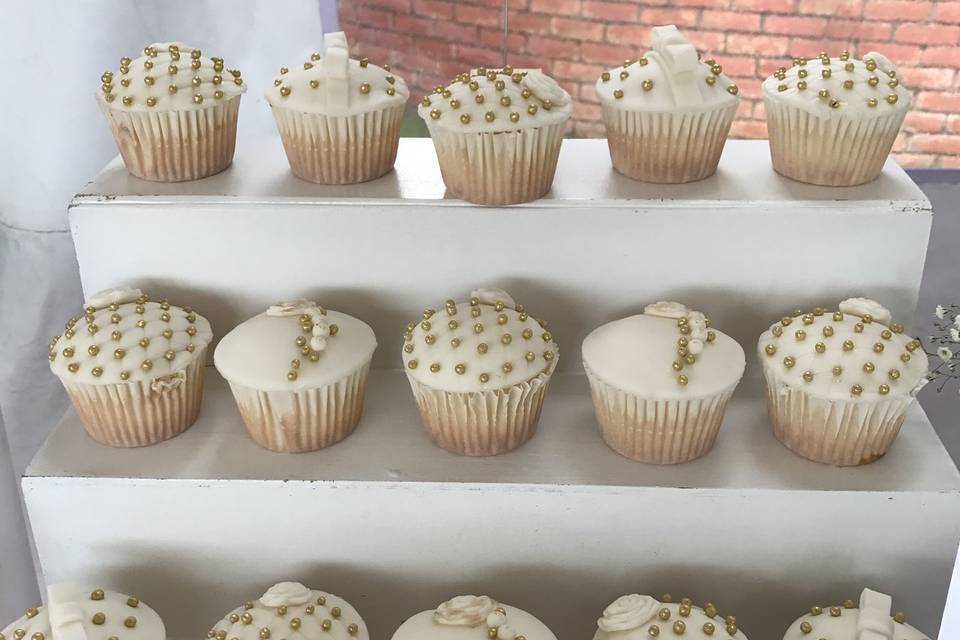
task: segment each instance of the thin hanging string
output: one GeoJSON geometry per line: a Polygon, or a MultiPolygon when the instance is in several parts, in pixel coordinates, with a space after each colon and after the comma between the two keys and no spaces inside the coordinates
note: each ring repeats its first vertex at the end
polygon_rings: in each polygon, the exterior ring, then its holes
{"type": "Polygon", "coordinates": [[[506,68],[508,61],[508,18],[509,12],[508,8],[509,0],[503,0],[503,35],[502,58],[502,66],[506,68]]]}

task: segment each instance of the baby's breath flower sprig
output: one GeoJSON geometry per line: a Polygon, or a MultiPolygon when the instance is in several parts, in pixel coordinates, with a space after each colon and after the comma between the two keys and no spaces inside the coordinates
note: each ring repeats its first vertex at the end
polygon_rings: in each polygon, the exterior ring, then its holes
{"type": "Polygon", "coordinates": [[[932,382],[938,382],[937,391],[941,392],[951,380],[960,382],[960,305],[955,304],[937,305],[934,312],[934,325],[935,333],[928,337],[928,344],[924,348],[930,358],[937,363],[929,372],[928,379],[932,382]]]}

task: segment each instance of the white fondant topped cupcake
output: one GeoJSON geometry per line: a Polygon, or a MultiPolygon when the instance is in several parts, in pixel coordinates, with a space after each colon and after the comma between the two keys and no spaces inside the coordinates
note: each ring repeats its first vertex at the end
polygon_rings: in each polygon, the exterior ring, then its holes
{"type": "Polygon", "coordinates": [[[366,625],[358,613],[348,602],[328,592],[310,589],[297,582],[284,582],[273,586],[258,600],[247,602],[231,611],[206,634],[209,640],[277,640],[285,638],[292,640],[370,640],[366,625]]]}
{"type": "Polygon", "coordinates": [[[312,451],[331,445],[350,435],[360,420],[370,362],[377,344],[373,331],[366,323],[347,314],[322,308],[315,302],[301,299],[270,306],[266,311],[237,326],[220,341],[214,355],[215,366],[229,383],[248,431],[258,444],[273,451],[292,452],[312,451]]]}
{"type": "Polygon", "coordinates": [[[351,59],[345,34],[341,32],[324,34],[324,53],[314,53],[309,60],[291,69],[283,66],[264,92],[270,105],[308,112],[313,112],[336,116],[345,116],[405,104],[410,93],[403,79],[390,72],[389,65],[380,66],[370,62],[367,58],[351,59]]]}
{"type": "Polygon", "coordinates": [[[480,69],[475,73],[462,73],[446,87],[436,87],[433,93],[423,98],[418,109],[419,114],[430,126],[465,132],[499,132],[546,126],[566,121],[571,114],[572,106],[570,95],[551,78],[538,70],[515,70],[510,67],[499,69],[480,69]]]}
{"type": "Polygon", "coordinates": [[[612,163],[617,171],[636,180],[663,183],[680,183],[703,179],[715,173],[739,101],[738,88],[722,71],[722,66],[712,59],[702,61],[695,47],[672,25],[652,28],[652,50],[634,61],[628,60],[619,67],[603,72],[596,84],[596,91],[600,100],[612,163]]]}
{"type": "Polygon", "coordinates": [[[603,104],[610,104],[626,110],[666,111],[674,109],[685,111],[713,109],[738,104],[738,89],[731,79],[722,73],[722,66],[712,59],[701,60],[696,48],[672,25],[651,28],[652,49],[636,60],[625,61],[622,66],[605,71],[595,85],[598,96],[603,104]]]}
{"type": "Polygon", "coordinates": [[[851,599],[840,605],[825,607],[817,606],[811,607],[810,611],[796,620],[785,633],[783,640],[807,640],[811,638],[826,638],[830,640],[930,640],[927,636],[907,623],[905,614],[899,612],[891,616],[892,597],[869,589],[864,589],[860,595],[859,608],[851,599]]]}
{"type": "Polygon", "coordinates": [[[746,636],[739,630],[736,616],[722,616],[714,604],[706,603],[703,608],[693,604],[689,598],[683,598],[678,604],[666,593],[660,601],[648,595],[631,594],[622,596],[608,606],[599,620],[594,640],[648,640],[652,638],[682,637],[693,640],[746,640],[746,636]]]}
{"type": "Polygon", "coordinates": [[[393,634],[392,640],[556,640],[555,636],[545,625],[532,615],[518,608],[499,603],[487,596],[461,595],[442,603],[434,610],[423,611],[407,619],[393,634]]]}
{"type": "Polygon", "coordinates": [[[155,611],[135,597],[101,589],[90,590],[67,584],[58,584],[48,587],[48,605],[28,609],[24,616],[10,624],[0,632],[0,638],[13,640],[166,640],[164,623],[155,611]]]}

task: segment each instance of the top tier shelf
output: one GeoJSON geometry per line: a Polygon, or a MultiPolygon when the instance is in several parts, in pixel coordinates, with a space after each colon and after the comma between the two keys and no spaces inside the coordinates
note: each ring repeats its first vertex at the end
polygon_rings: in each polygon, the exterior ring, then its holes
{"type": "MultiPolygon", "coordinates": [[[[840,202],[845,207],[881,207],[907,213],[930,213],[930,202],[902,168],[889,159],[880,178],[868,184],[855,187],[828,188],[800,183],[780,176],[773,171],[766,141],[728,140],[716,175],[701,181],[678,185],[643,183],[622,176],[612,169],[605,140],[600,140],[564,139],[552,191],[537,201],[512,207],[554,207],[582,203],[599,206],[654,204],[697,208],[708,202],[711,207],[740,206],[745,202],[774,206],[781,204],[818,207],[840,202]]],[[[360,204],[421,205],[444,199],[443,205],[470,207],[477,206],[449,197],[446,192],[430,138],[402,138],[394,172],[368,183],[339,186],[314,185],[292,176],[278,137],[240,140],[234,163],[227,171],[203,180],[180,183],[153,183],[130,177],[118,155],[75,198],[74,205],[94,202],[172,204],[188,202],[198,204],[283,202],[316,205],[330,202],[360,204]]]]}

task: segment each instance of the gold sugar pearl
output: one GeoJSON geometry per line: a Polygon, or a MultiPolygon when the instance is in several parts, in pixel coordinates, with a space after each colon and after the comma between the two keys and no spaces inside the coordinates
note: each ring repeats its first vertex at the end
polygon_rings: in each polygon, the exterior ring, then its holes
{"type": "Polygon", "coordinates": [[[620,79],[623,80],[627,79],[630,75],[628,71],[621,71],[619,75],[620,79]]]}
{"type": "Polygon", "coordinates": [[[614,90],[614,97],[617,99],[622,99],[624,96],[624,91],[621,89],[618,89],[614,90]]]}
{"type": "Polygon", "coordinates": [[[510,373],[513,369],[513,367],[511,363],[507,362],[502,365],[502,371],[506,374],[510,373]]]}
{"type": "Polygon", "coordinates": [[[729,84],[726,91],[732,95],[737,95],[739,91],[737,85],[735,84],[729,84]]]}
{"type": "Polygon", "coordinates": [[[127,628],[135,628],[137,625],[137,618],[133,616],[128,616],[124,621],[124,626],[127,628]]]}
{"type": "Polygon", "coordinates": [[[813,381],[814,377],[814,373],[812,371],[808,370],[802,374],[803,381],[808,382],[808,383],[813,381]]]}
{"type": "Polygon", "coordinates": [[[361,94],[369,94],[370,92],[371,87],[369,83],[361,83],[359,90],[361,94]]]}
{"type": "Polygon", "coordinates": [[[710,85],[714,85],[716,81],[716,77],[712,75],[705,76],[705,80],[706,84],[710,85]]]}
{"type": "Polygon", "coordinates": [[[705,622],[702,627],[703,633],[711,637],[715,632],[716,628],[714,624],[710,622],[705,622]]]}
{"type": "Polygon", "coordinates": [[[92,616],[91,621],[94,625],[103,625],[106,620],[105,614],[101,612],[97,612],[92,616]]]}
{"type": "Polygon", "coordinates": [[[460,363],[455,366],[455,372],[460,375],[462,375],[466,373],[466,368],[465,364],[461,363],[460,363]]]}
{"type": "Polygon", "coordinates": [[[644,91],[649,91],[653,89],[654,84],[653,80],[647,79],[641,83],[641,86],[644,91]]]}
{"type": "Polygon", "coordinates": [[[906,623],[907,618],[904,612],[896,612],[894,616],[894,621],[900,624],[902,624],[906,623]]]}
{"type": "Polygon", "coordinates": [[[356,623],[352,623],[347,626],[348,633],[352,636],[357,634],[359,629],[357,624],[356,623]]]}
{"type": "Polygon", "coordinates": [[[684,634],[686,627],[685,622],[681,620],[677,620],[673,625],[673,630],[675,634],[680,635],[684,634]]]}
{"type": "Polygon", "coordinates": [[[331,610],[331,615],[335,618],[339,618],[341,614],[341,611],[340,607],[334,606],[331,610]]]}
{"type": "Polygon", "coordinates": [[[489,380],[489,374],[485,373],[481,373],[479,377],[479,381],[484,384],[488,382],[489,380]]]}
{"type": "Polygon", "coordinates": [[[658,637],[660,632],[659,626],[655,625],[651,625],[648,630],[648,635],[652,637],[658,637]]]}
{"type": "Polygon", "coordinates": [[[466,113],[462,114],[461,113],[460,119],[461,123],[465,125],[470,123],[471,119],[470,115],[466,113]]]}
{"type": "MultiPolygon", "coordinates": [[[[840,617],[842,613],[841,607],[836,606],[832,606],[834,607],[830,607],[830,615],[833,617],[840,617]]],[[[859,392],[854,392],[855,395],[859,395],[860,392],[863,392],[861,388],[859,392]]],[[[854,385],[855,388],[859,387],[859,385],[854,385]]]]}
{"type": "Polygon", "coordinates": [[[602,81],[606,82],[610,80],[610,76],[609,72],[602,72],[601,77],[602,81]]]}
{"type": "Polygon", "coordinates": [[[821,606],[813,606],[810,611],[812,616],[816,616],[821,615],[823,611],[821,606]]]}
{"type": "Polygon", "coordinates": [[[896,380],[900,378],[900,371],[897,369],[891,369],[888,373],[888,377],[892,380],[896,380]]]}
{"type": "Polygon", "coordinates": [[[786,368],[792,368],[796,363],[795,358],[791,356],[788,356],[783,359],[783,363],[786,368]]]}
{"type": "Polygon", "coordinates": [[[434,373],[440,372],[441,366],[439,363],[434,363],[430,365],[430,371],[434,373]]]}
{"type": "Polygon", "coordinates": [[[668,608],[664,607],[658,611],[658,615],[659,619],[665,621],[669,620],[671,616],[671,612],[668,608]]]}
{"type": "Polygon", "coordinates": [[[800,627],[800,631],[804,634],[808,634],[813,631],[812,630],[812,626],[809,622],[805,621],[801,623],[800,627]]]}

